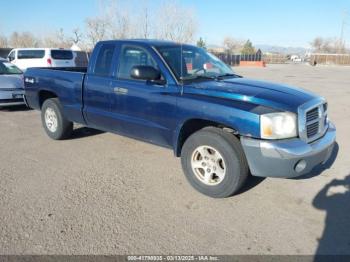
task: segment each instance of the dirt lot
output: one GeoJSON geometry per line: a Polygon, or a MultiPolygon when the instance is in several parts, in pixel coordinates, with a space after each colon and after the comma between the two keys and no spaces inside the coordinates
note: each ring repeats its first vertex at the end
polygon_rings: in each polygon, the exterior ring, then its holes
{"type": "Polygon", "coordinates": [[[317,92],[328,99],[331,119],[337,125],[339,149],[334,152],[333,157],[338,156],[332,167],[323,171],[319,176],[316,172],[301,179],[252,179],[240,195],[226,199],[211,199],[198,193],[189,186],[182,172],[179,159],[174,158],[172,151],[112,134],[99,132],[89,129],[79,128],[71,140],[58,142],[50,140],[45,134],[40,122],[39,112],[20,108],[0,111],[0,254],[201,254],[281,254],[350,253],[350,191],[344,186],[350,184],[350,106],[350,67],[312,67],[301,65],[276,65],[265,68],[236,68],[237,72],[245,76],[292,84],[317,92]]]}

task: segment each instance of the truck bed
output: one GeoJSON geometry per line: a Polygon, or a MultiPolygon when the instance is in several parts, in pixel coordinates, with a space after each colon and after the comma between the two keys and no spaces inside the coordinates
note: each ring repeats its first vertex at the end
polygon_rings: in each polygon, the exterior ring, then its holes
{"type": "Polygon", "coordinates": [[[77,67],[57,67],[55,68],[28,68],[25,74],[25,82],[26,98],[28,105],[32,108],[37,109],[41,109],[43,95],[55,96],[59,98],[63,109],[64,113],[70,121],[80,123],[85,123],[82,115],[83,99],[82,100],[83,92],[83,84],[87,68],[77,67]]]}

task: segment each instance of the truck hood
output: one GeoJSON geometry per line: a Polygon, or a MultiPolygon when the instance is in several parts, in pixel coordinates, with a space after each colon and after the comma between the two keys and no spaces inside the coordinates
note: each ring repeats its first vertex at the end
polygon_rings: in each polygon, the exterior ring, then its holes
{"type": "Polygon", "coordinates": [[[191,84],[191,86],[186,86],[183,93],[188,94],[213,97],[241,101],[273,108],[280,110],[294,112],[296,113],[299,106],[319,96],[307,91],[301,89],[289,86],[244,78],[233,78],[219,81],[205,81],[191,84]]]}

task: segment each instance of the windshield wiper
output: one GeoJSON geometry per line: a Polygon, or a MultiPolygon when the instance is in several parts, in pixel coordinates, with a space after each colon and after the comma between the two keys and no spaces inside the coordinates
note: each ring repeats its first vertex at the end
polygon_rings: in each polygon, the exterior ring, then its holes
{"type": "Polygon", "coordinates": [[[180,80],[185,81],[201,80],[203,79],[206,80],[214,80],[218,79],[216,77],[201,75],[194,75],[196,76],[185,78],[187,77],[181,77],[180,80]]]}
{"type": "Polygon", "coordinates": [[[219,81],[226,77],[229,77],[242,78],[242,76],[235,74],[229,73],[225,73],[227,74],[224,74],[216,76],[199,75],[195,75],[191,77],[181,77],[180,80],[183,81],[187,81],[204,80],[212,80],[219,81]]]}
{"type": "Polygon", "coordinates": [[[231,73],[228,73],[224,74],[216,76],[216,79],[220,79],[219,80],[225,77],[231,77],[242,78],[242,76],[235,74],[231,73]]]}

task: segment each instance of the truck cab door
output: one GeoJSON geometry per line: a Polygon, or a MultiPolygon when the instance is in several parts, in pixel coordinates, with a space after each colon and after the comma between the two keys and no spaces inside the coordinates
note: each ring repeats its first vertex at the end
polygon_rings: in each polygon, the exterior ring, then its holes
{"type": "MultiPolygon", "coordinates": [[[[147,49],[140,46],[123,44],[120,48],[117,71],[116,76],[112,83],[111,109],[114,121],[112,121],[112,129],[128,136],[156,144],[168,147],[172,146],[173,132],[176,127],[176,102],[179,95],[180,91],[177,85],[169,81],[165,84],[157,84],[142,80],[131,79],[130,72],[134,66],[142,65],[153,66],[162,72],[166,71],[164,65],[157,59],[156,55],[152,49],[147,49]]],[[[167,79],[166,73],[162,78],[167,79]]]]}
{"type": "Polygon", "coordinates": [[[116,49],[116,44],[104,43],[99,46],[97,46],[96,57],[91,60],[96,62],[89,70],[85,79],[83,97],[84,104],[83,111],[85,120],[89,126],[108,131],[111,125],[111,107],[110,109],[112,92],[111,86],[112,84],[112,73],[113,61],[115,61],[116,49]]]}

